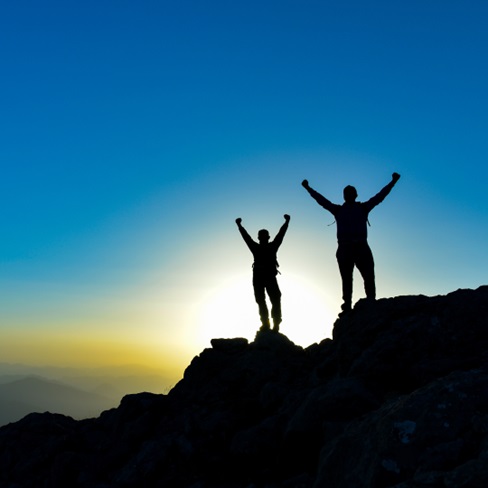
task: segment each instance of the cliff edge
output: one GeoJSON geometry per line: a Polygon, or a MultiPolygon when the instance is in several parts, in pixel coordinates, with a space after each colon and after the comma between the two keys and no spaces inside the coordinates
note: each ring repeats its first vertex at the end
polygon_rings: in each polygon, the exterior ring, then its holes
{"type": "Polygon", "coordinates": [[[368,302],[360,301],[351,312],[335,321],[333,337],[304,349],[294,344],[282,334],[258,333],[253,343],[243,339],[213,339],[212,346],[193,359],[180,382],[166,395],[143,393],[125,396],[119,407],[102,413],[98,418],[79,421],[54,413],[32,413],[19,421],[0,428],[0,486],[8,488],[53,487],[105,488],[176,487],[205,488],[452,488],[488,486],[488,285],[474,290],[458,290],[445,296],[404,296],[368,302]]]}

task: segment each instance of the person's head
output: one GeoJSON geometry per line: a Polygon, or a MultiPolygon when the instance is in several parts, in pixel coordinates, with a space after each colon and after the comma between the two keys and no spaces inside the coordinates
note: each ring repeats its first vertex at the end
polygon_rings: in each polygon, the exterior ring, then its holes
{"type": "Polygon", "coordinates": [[[268,243],[270,237],[269,234],[268,230],[264,229],[261,229],[258,233],[258,239],[260,243],[268,243]]]}
{"type": "Polygon", "coordinates": [[[358,195],[356,190],[354,186],[349,185],[344,188],[343,193],[344,198],[345,202],[350,203],[354,202],[356,199],[358,195]]]}

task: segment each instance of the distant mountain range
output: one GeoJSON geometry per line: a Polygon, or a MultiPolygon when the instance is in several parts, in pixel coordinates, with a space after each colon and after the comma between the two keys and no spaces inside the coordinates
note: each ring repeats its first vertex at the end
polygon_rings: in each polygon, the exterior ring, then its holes
{"type": "Polygon", "coordinates": [[[171,386],[169,380],[153,369],[130,366],[125,366],[87,370],[72,368],[44,367],[4,363],[0,363],[0,426],[17,421],[32,412],[45,412],[58,413],[78,419],[96,417],[103,411],[117,406],[127,390],[136,393],[144,391],[162,393],[171,386]]]}
{"type": "Polygon", "coordinates": [[[0,425],[19,420],[26,415],[33,412],[45,412],[60,413],[78,419],[93,417],[99,415],[102,411],[117,406],[112,396],[105,396],[100,393],[85,391],[59,382],[36,376],[31,376],[4,383],[5,377],[1,380],[0,389],[0,425]]]}

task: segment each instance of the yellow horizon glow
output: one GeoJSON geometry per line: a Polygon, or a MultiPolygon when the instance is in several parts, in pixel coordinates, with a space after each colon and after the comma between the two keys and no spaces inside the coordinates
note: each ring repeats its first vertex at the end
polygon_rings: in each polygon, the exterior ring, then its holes
{"type": "Polygon", "coordinates": [[[176,381],[181,378],[185,367],[187,358],[172,346],[166,347],[160,344],[140,341],[137,343],[126,338],[116,340],[110,337],[86,337],[79,334],[56,333],[40,331],[35,331],[11,333],[4,337],[0,346],[0,354],[3,362],[22,363],[27,365],[84,368],[95,368],[111,366],[130,366],[147,368],[156,370],[176,381]]]}
{"type": "MultiPolygon", "coordinates": [[[[49,315],[42,315],[42,301],[32,303],[29,310],[9,321],[11,325],[3,331],[0,346],[0,356],[4,362],[38,365],[82,368],[135,365],[156,369],[177,383],[194,357],[210,346],[210,339],[244,337],[252,342],[260,325],[258,309],[253,296],[251,271],[238,274],[235,269],[227,267],[219,275],[214,271],[201,274],[217,285],[211,286],[193,275],[185,276],[184,281],[195,284],[186,291],[177,280],[169,288],[152,285],[103,295],[89,296],[83,303],[74,299],[79,297],[69,289],[61,296],[63,305],[50,311],[49,315]],[[67,310],[66,302],[72,303],[74,308],[67,310]]],[[[279,330],[296,344],[305,347],[330,336],[334,319],[330,311],[334,307],[326,296],[326,287],[322,289],[286,270],[278,279],[282,294],[283,321],[279,330]]]]}

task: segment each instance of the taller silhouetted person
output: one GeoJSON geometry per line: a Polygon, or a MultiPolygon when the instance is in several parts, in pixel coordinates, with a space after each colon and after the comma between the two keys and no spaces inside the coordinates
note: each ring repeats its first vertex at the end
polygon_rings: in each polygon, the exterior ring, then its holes
{"type": "Polygon", "coordinates": [[[393,173],[391,181],[377,194],[365,202],[356,202],[357,192],[353,186],[346,186],[343,191],[345,202],[341,205],[333,203],[310,187],[307,180],[303,180],[302,185],[317,202],[321,206],[333,214],[336,220],[338,245],[336,255],[342,280],[342,287],[343,299],[342,310],[346,312],[351,310],[353,285],[353,275],[354,265],[358,268],[364,281],[366,297],[374,300],[376,296],[374,262],[373,255],[367,241],[367,228],[369,212],[387,196],[400,177],[399,173],[393,173]]]}
{"type": "Polygon", "coordinates": [[[269,242],[270,236],[267,230],[263,229],[258,232],[258,243],[253,240],[241,223],[241,218],[236,218],[236,223],[243,238],[252,253],[254,257],[253,270],[253,280],[254,296],[259,308],[259,313],[262,325],[260,330],[270,330],[269,314],[265,294],[267,291],[272,306],[271,315],[273,319],[273,331],[278,332],[280,324],[282,320],[281,307],[281,293],[276,277],[278,273],[277,251],[281,244],[288,228],[290,215],[284,214],[285,222],[280,229],[273,241],[269,242]]]}

